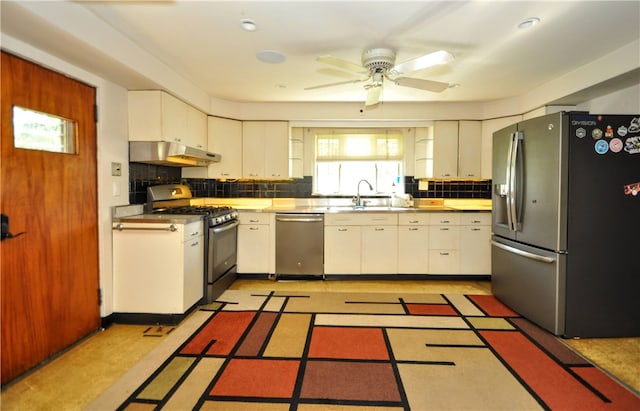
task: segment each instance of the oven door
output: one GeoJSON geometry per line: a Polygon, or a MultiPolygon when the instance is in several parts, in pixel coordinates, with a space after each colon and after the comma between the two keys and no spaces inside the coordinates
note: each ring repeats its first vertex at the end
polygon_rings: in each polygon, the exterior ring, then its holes
{"type": "Polygon", "coordinates": [[[207,283],[210,285],[236,266],[237,258],[237,235],[239,222],[235,220],[219,226],[209,228],[208,261],[207,283]]]}

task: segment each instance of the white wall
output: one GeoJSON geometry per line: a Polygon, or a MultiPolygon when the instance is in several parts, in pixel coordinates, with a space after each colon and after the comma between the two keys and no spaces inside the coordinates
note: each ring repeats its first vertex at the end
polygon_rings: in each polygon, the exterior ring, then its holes
{"type": "Polygon", "coordinates": [[[129,176],[128,172],[127,89],[107,81],[44,52],[3,34],[1,39],[4,50],[79,80],[96,88],[98,110],[97,138],[98,150],[97,158],[98,200],[100,286],[103,294],[103,302],[100,308],[101,317],[112,313],[113,292],[111,210],[113,206],[128,204],[129,176]],[[122,164],[122,176],[111,177],[111,162],[118,162],[122,164]]]}
{"type": "Polygon", "coordinates": [[[591,100],[576,106],[576,110],[588,111],[594,114],[640,114],[640,84],[639,84],[591,100]]]}

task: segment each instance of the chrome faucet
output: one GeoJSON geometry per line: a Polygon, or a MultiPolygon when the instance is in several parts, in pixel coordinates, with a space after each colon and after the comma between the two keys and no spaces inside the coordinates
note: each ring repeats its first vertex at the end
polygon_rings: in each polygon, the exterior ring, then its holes
{"type": "Polygon", "coordinates": [[[356,207],[360,207],[364,206],[363,201],[361,201],[360,190],[360,185],[363,181],[364,182],[368,184],[370,190],[373,190],[373,186],[365,179],[363,179],[358,182],[357,189],[357,196],[353,198],[352,202],[353,201],[356,207]]]}

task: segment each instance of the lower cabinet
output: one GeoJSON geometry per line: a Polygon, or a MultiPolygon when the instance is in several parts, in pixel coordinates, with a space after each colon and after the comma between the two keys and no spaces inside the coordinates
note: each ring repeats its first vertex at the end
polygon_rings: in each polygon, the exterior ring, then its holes
{"type": "Polygon", "coordinates": [[[400,274],[424,274],[428,272],[429,268],[429,221],[428,214],[424,213],[403,213],[398,215],[398,263],[397,272],[400,274]]]}
{"type": "Polygon", "coordinates": [[[274,231],[271,221],[274,213],[244,212],[239,213],[238,239],[237,262],[237,273],[273,273],[274,269],[273,265],[275,260],[275,248],[273,240],[274,231]]]}
{"type": "Polygon", "coordinates": [[[491,274],[491,213],[464,213],[461,217],[460,236],[459,272],[463,274],[481,274],[486,275],[491,274]]]}
{"type": "Polygon", "coordinates": [[[123,223],[123,230],[113,229],[114,305],[114,312],[129,313],[182,314],[203,297],[204,257],[203,223],[199,221],[185,224],[151,223],[123,223]]]}
{"type": "MultiPolygon", "coordinates": [[[[490,237],[491,233],[491,212],[408,212],[404,213],[382,212],[356,212],[325,213],[324,240],[324,273],[332,275],[405,274],[457,275],[491,275],[490,237]]],[[[275,273],[275,214],[268,212],[245,212],[241,210],[239,217],[240,223],[238,235],[238,273],[275,273]]]]}
{"type": "MultiPolygon", "coordinates": [[[[350,226],[346,225],[330,226],[325,225],[324,232],[324,266],[325,274],[360,274],[361,270],[361,228],[358,226],[350,226]]],[[[327,218],[325,215],[325,224],[327,218]]]]}
{"type": "Polygon", "coordinates": [[[397,268],[398,249],[397,232],[397,213],[385,213],[356,212],[350,213],[325,214],[325,274],[385,274],[394,273],[397,268]]]}
{"type": "Polygon", "coordinates": [[[430,213],[429,252],[429,274],[459,274],[459,264],[458,253],[460,241],[460,234],[459,221],[460,217],[459,213],[430,213]]]}
{"type": "Polygon", "coordinates": [[[397,226],[382,225],[362,226],[361,229],[361,274],[384,274],[393,273],[397,270],[398,252],[398,230],[397,226]]]}

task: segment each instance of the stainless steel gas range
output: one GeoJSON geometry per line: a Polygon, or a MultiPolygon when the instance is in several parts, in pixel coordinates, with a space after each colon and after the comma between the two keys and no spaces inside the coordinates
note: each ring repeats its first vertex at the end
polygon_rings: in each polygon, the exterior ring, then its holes
{"type": "Polygon", "coordinates": [[[212,302],[236,279],[237,250],[238,214],[237,210],[229,206],[207,205],[189,205],[193,197],[190,188],[185,185],[171,184],[165,185],[150,186],[147,190],[147,212],[153,214],[188,215],[201,215],[208,233],[205,237],[204,276],[203,286],[204,290],[203,303],[207,304],[212,302]]]}

